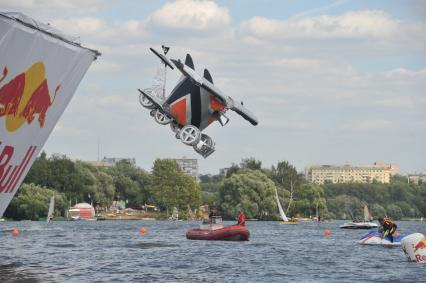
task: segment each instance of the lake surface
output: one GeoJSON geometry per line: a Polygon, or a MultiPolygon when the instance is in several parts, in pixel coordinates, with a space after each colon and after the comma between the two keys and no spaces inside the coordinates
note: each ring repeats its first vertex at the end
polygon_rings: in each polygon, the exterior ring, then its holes
{"type": "MultiPolygon", "coordinates": [[[[187,230],[198,226],[199,222],[137,221],[81,221],[79,222],[56,222],[48,225],[43,222],[0,222],[0,282],[373,282],[426,282],[426,264],[411,263],[406,260],[401,247],[389,248],[378,246],[362,246],[356,243],[368,230],[345,230],[337,228],[343,221],[317,224],[310,222],[303,222],[298,225],[282,225],[277,222],[261,222],[253,221],[246,223],[251,233],[249,242],[230,242],[192,241],[184,238],[187,230]],[[22,234],[16,237],[11,235],[12,228],[18,228],[22,234]],[[148,231],[145,235],[139,232],[139,227],[146,227],[148,231]],[[325,229],[331,229],[331,236],[325,236],[325,229]]],[[[416,232],[426,234],[426,223],[405,221],[398,221],[398,228],[404,235],[416,232]]]]}

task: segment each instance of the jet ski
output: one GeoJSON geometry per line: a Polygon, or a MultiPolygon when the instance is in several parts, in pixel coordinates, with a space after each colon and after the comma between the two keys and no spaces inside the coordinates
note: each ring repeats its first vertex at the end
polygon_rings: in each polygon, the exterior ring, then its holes
{"type": "Polygon", "coordinates": [[[401,241],[404,236],[401,235],[399,231],[396,231],[393,235],[393,241],[392,243],[388,235],[384,238],[382,238],[382,231],[380,230],[373,230],[361,238],[358,243],[360,244],[367,245],[373,245],[394,246],[399,246],[401,245],[401,241]]]}

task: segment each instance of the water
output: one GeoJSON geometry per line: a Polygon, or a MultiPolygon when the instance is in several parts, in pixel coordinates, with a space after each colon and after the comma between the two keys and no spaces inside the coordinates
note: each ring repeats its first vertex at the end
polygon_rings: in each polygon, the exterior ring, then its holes
{"type": "MultiPolygon", "coordinates": [[[[343,230],[338,228],[340,221],[319,224],[306,222],[298,225],[282,225],[276,222],[247,222],[251,233],[250,242],[228,242],[192,241],[185,238],[186,230],[198,226],[198,222],[138,221],[83,221],[81,222],[55,222],[49,225],[43,222],[0,222],[0,282],[261,282],[396,282],[426,282],[426,264],[417,264],[408,262],[403,254],[401,247],[389,248],[378,246],[360,246],[356,241],[368,232],[364,230],[343,230]],[[18,228],[21,233],[17,238],[11,235],[12,228],[18,228]],[[141,226],[148,227],[148,232],[143,235],[138,231],[141,226]],[[330,229],[332,233],[329,237],[324,234],[325,229],[330,229]]],[[[418,232],[426,234],[426,223],[399,221],[398,225],[403,234],[418,232]]]]}

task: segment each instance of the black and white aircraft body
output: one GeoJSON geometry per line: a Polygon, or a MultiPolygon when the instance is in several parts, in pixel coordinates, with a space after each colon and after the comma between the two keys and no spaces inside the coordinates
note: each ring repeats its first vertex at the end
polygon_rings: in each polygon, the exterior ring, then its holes
{"type": "Polygon", "coordinates": [[[247,109],[240,103],[235,102],[232,98],[223,94],[213,83],[212,77],[206,68],[202,77],[196,72],[191,56],[187,54],[184,64],[179,60],[169,59],[165,56],[170,48],[163,46],[163,55],[151,47],[150,49],[161,61],[160,67],[154,80],[154,83],[152,88],[142,90],[138,89],[140,93],[139,99],[142,106],[151,110],[151,114],[159,124],[165,125],[170,124],[171,128],[177,137],[185,144],[193,147],[196,152],[200,154],[205,158],[214,152],[215,148],[215,144],[211,138],[201,132],[214,121],[218,121],[223,127],[230,120],[224,115],[229,108],[248,120],[253,126],[258,124],[257,118],[247,109]],[[166,72],[167,68],[174,69],[175,66],[182,74],[181,78],[168,96],[165,96],[165,90],[166,72]]]}

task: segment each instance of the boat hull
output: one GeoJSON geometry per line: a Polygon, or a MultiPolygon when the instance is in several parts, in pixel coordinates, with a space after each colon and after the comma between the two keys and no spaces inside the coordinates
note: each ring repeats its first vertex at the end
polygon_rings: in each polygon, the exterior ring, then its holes
{"type": "Polygon", "coordinates": [[[194,229],[188,230],[186,234],[187,239],[194,240],[209,240],[232,241],[248,241],[250,234],[249,230],[245,226],[239,225],[234,225],[226,227],[219,229],[214,230],[194,229]]]}
{"type": "Polygon", "coordinates": [[[348,223],[345,223],[339,227],[342,229],[374,229],[379,227],[379,225],[375,223],[371,222],[352,222],[348,223]]]}

